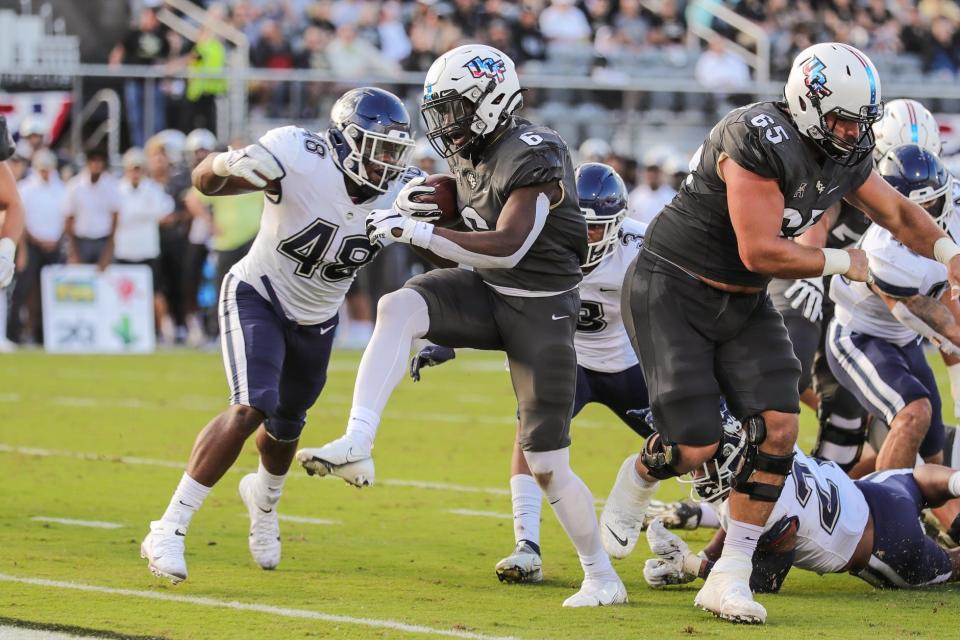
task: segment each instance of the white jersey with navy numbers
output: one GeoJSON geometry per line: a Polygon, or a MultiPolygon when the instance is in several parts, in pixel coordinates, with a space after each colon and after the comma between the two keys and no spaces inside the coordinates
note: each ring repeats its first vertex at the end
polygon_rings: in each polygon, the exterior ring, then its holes
{"type": "Polygon", "coordinates": [[[395,181],[387,193],[360,204],[355,204],[346,190],[344,175],[337,167],[332,156],[333,151],[325,136],[293,125],[268,131],[258,142],[274,155],[284,171],[278,194],[267,193],[259,231],[248,254],[230,270],[236,277],[252,286],[263,297],[269,299],[268,281],[287,317],[301,324],[318,324],[332,318],[337,312],[359,268],[371,260],[379,247],[370,245],[366,232],[366,217],[375,208],[389,208],[402,185],[400,180],[395,181]]]}
{"type": "MultiPolygon", "coordinates": [[[[896,297],[909,297],[915,295],[939,297],[946,286],[947,274],[945,265],[916,254],[901,243],[886,229],[874,223],[863,236],[859,246],[868,253],[869,268],[877,288],[889,295],[896,297]]],[[[852,282],[838,275],[832,278],[829,296],[836,302],[835,315],[839,323],[847,330],[881,338],[902,347],[918,338],[918,334],[900,323],[892,314],[884,301],[870,289],[866,283],[852,282]]]]}
{"type": "MultiPolygon", "coordinates": [[[[823,574],[842,571],[853,555],[866,527],[869,515],[869,507],[861,491],[839,466],[832,462],[814,460],[795,447],[792,472],[786,479],[782,493],[764,527],[765,532],[786,518],[795,518],[797,522],[797,537],[793,566],[823,574]]],[[[728,500],[720,508],[721,526],[727,530],[729,521],[728,500]]]]}
{"type": "Polygon", "coordinates": [[[947,226],[947,232],[955,242],[960,243],[960,180],[953,178],[952,184],[953,212],[947,226]]]}
{"type": "Polygon", "coordinates": [[[581,304],[575,339],[575,346],[578,364],[586,369],[602,372],[617,372],[625,370],[637,364],[638,360],[627,335],[621,314],[621,291],[626,270],[638,253],[646,230],[646,224],[632,219],[625,219],[619,231],[616,247],[594,269],[585,275],[579,286],[581,304]]]}

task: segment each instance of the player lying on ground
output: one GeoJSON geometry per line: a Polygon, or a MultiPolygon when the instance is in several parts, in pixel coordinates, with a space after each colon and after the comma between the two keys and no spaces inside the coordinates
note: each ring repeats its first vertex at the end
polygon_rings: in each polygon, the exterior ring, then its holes
{"type": "MultiPolygon", "coordinates": [[[[921,510],[960,496],[960,471],[939,465],[925,464],[912,469],[887,470],[854,482],[835,463],[814,460],[796,448],[791,472],[767,522],[762,526],[757,548],[752,557],[751,590],[762,593],[778,591],[792,565],[822,574],[849,572],[878,587],[919,587],[960,579],[960,549],[944,550],[926,535],[919,519],[921,510]]],[[[734,423],[725,428],[724,439],[717,455],[689,476],[698,496],[718,503],[722,527],[699,556],[692,553],[683,539],[667,531],[658,520],[647,529],[648,544],[656,557],[645,562],[644,579],[653,587],[687,583],[698,577],[707,578],[722,551],[729,514],[728,499],[731,485],[744,465],[749,436],[741,425],[734,423]]]]}
{"type": "Polygon", "coordinates": [[[369,476],[373,473],[372,449],[380,418],[393,389],[403,379],[413,341],[422,336],[439,345],[506,351],[519,410],[521,445],[528,465],[578,553],[585,577],[580,591],[563,602],[565,606],[594,606],[624,603],[628,595],[601,545],[591,492],[569,466],[569,429],[576,388],[576,358],[574,336],[580,305],[577,287],[582,277],[580,267],[587,255],[586,223],[577,203],[573,167],[564,141],[553,131],[513,115],[522,103],[520,84],[512,61],[500,51],[483,45],[464,45],[442,55],[427,72],[421,109],[433,147],[447,159],[454,176],[461,217],[472,231],[455,231],[434,226],[441,212],[397,206],[395,211],[377,211],[369,217],[369,234],[373,241],[409,243],[454,263],[474,267],[438,269],[411,279],[403,288],[380,299],[375,330],[361,360],[346,435],[324,447],[299,451],[298,458],[308,471],[324,474],[331,471],[353,481],[340,467],[347,463],[365,464],[369,476]]]}
{"type": "Polygon", "coordinates": [[[765,290],[769,279],[841,274],[861,282],[869,277],[864,251],[805,247],[790,240],[817,222],[824,212],[845,197],[912,249],[947,265],[950,284],[960,289],[960,249],[926,214],[872,171],[873,125],[883,111],[877,68],[860,51],[841,43],[821,43],[802,51],[793,62],[781,102],[760,102],[731,112],[711,130],[676,198],[650,223],[636,267],[624,288],[624,320],[642,365],[658,433],[648,439],[635,465],[623,466],[601,514],[603,544],[611,555],[624,556],[636,541],[649,502],[661,480],[691,472],[715,455],[722,433],[715,409],[723,394],[732,413],[751,428],[757,439],[750,443],[743,474],[730,498],[730,524],[723,554],[696,597],[695,604],[731,621],[764,622],[767,610],[753,599],[749,584],[756,541],[790,473],[798,429],[800,367],[779,313],[774,309],[765,290]]]}
{"type": "Polygon", "coordinates": [[[260,460],[258,472],[244,476],[238,487],[251,519],[249,549],[256,563],[266,570],[277,567],[281,554],[277,506],[306,416],[324,386],[339,309],[356,273],[380,248],[366,238],[366,215],[375,208],[390,207],[403,181],[421,173],[404,165],[412,145],[409,117],[401,101],[391,93],[371,87],[348,91],[333,105],[330,129],[316,134],[293,126],[271,130],[254,145],[206,157],[193,171],[194,186],[207,195],[227,195],[260,190],[266,193],[260,230],[248,254],[229,271],[220,291],[219,316],[223,358],[230,391],[230,407],[211,421],[197,437],[186,470],[162,517],[152,523],[140,550],[151,571],[176,583],[187,578],[183,541],[191,519],[217,481],[234,464],[247,438],[255,433],[260,460]]]}
{"type": "MultiPolygon", "coordinates": [[[[944,435],[940,396],[932,369],[928,365],[920,339],[925,338],[940,348],[948,365],[960,361],[960,306],[947,289],[947,271],[945,265],[915,253],[895,239],[889,231],[875,224],[864,234],[859,246],[867,252],[873,283],[856,283],[834,276],[830,294],[836,306],[836,316],[828,326],[827,357],[832,374],[872,414],[883,419],[891,429],[876,459],[876,470],[912,467],[918,453],[928,462],[942,462],[944,435]]],[[[891,149],[878,164],[878,173],[899,192],[924,208],[941,228],[946,229],[953,214],[952,178],[934,153],[912,143],[891,149]]]]}

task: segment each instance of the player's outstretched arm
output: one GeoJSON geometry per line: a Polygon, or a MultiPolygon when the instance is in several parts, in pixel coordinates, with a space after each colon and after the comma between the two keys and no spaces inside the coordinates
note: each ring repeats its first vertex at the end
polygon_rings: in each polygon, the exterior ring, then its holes
{"type": "Polygon", "coordinates": [[[949,299],[949,294],[945,292],[942,300],[923,295],[915,295],[898,297],[883,289],[884,283],[878,281],[870,285],[874,293],[882,299],[892,314],[901,324],[931,341],[944,353],[960,357],[960,326],[952,310],[943,301],[949,299]]]}
{"type": "Polygon", "coordinates": [[[866,280],[868,274],[866,254],[858,249],[841,250],[810,247],[781,237],[784,205],[784,198],[776,180],[763,177],[744,168],[730,158],[725,158],[720,165],[727,188],[728,207],[732,225],[736,234],[740,257],[746,267],[753,272],[780,278],[805,278],[822,275],[842,274],[851,279],[861,281],[866,280]]]}
{"type": "Polygon", "coordinates": [[[209,196],[226,196],[265,190],[277,191],[277,184],[284,174],[282,167],[268,150],[259,144],[253,144],[241,149],[209,154],[191,173],[193,185],[202,193],[209,196]]]}

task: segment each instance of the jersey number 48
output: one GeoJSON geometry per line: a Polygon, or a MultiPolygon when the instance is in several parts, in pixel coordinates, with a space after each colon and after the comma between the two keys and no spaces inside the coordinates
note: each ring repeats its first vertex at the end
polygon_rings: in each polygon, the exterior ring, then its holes
{"type": "MultiPolygon", "coordinates": [[[[300,277],[310,279],[321,265],[329,247],[339,227],[318,217],[313,223],[297,233],[283,240],[278,244],[277,249],[280,253],[297,263],[294,273],[300,277]]],[[[321,270],[321,277],[328,282],[340,281],[353,276],[354,272],[373,258],[379,246],[371,245],[366,235],[344,236],[336,253],[336,261],[325,264],[321,270]]]]}

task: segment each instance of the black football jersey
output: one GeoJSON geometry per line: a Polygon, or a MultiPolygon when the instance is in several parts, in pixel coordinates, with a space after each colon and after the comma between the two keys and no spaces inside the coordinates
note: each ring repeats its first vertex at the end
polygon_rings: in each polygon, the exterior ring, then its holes
{"type": "Polygon", "coordinates": [[[853,247],[857,244],[872,222],[862,211],[843,200],[840,205],[840,210],[837,220],[828,232],[826,247],[831,248],[844,249],[853,247]]]}
{"type": "Polygon", "coordinates": [[[473,230],[495,230],[502,209],[513,190],[530,185],[559,181],[563,191],[562,200],[551,208],[541,231],[527,252],[515,267],[508,269],[475,269],[485,282],[498,287],[540,292],[565,291],[576,287],[582,277],[580,267],[587,252],[585,219],[579,207],[571,159],[566,144],[558,134],[549,128],[532,124],[522,118],[514,117],[507,129],[468,157],[457,155],[448,159],[451,171],[456,178],[458,203],[464,223],[473,230]]]}
{"type": "Polygon", "coordinates": [[[740,259],[736,236],[730,220],[725,184],[717,166],[726,156],[751,172],[777,181],[785,200],[780,236],[789,238],[797,236],[815,223],[827,208],[861,185],[872,171],[872,159],[869,155],[855,166],[843,167],[803,138],[790,117],[776,102],[758,102],[732,111],[713,128],[692,162],[693,170],[683,183],[677,195],[651,223],[647,235],[647,247],[653,252],[692,272],[723,283],[746,286],[765,286],[770,277],[749,271],[740,259]]]}

